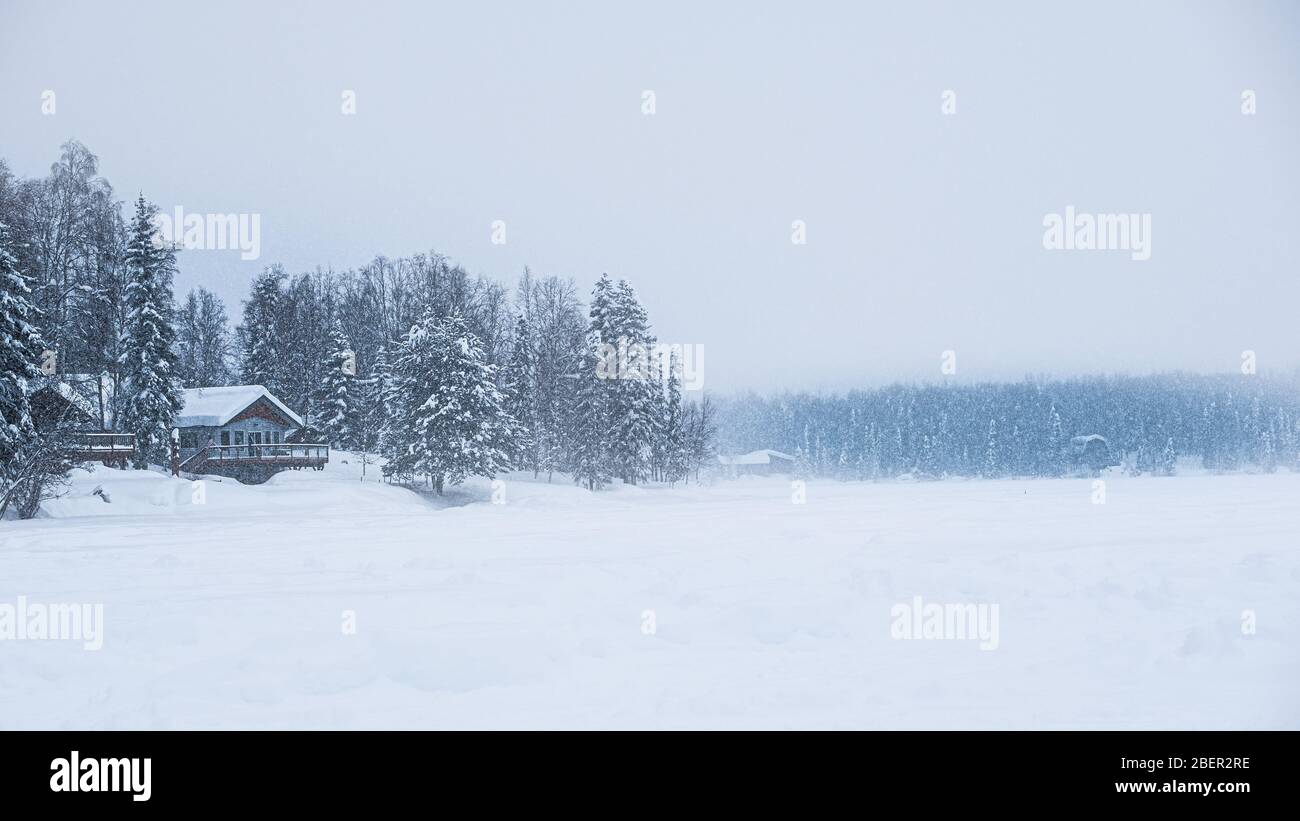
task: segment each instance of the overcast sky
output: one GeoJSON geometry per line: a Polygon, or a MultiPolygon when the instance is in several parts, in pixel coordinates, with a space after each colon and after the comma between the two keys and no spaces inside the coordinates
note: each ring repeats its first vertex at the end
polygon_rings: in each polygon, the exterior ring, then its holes
{"type": "Polygon", "coordinates": [[[585,292],[603,270],[636,285],[661,340],[704,345],[706,389],[839,388],[940,377],[941,351],[954,350],[960,379],[1162,370],[1236,371],[1244,349],[1256,350],[1261,373],[1300,367],[1300,3],[897,3],[251,2],[81,3],[0,1],[0,154],[18,175],[43,175],[69,137],[87,144],[123,200],[140,191],[167,210],[261,214],[261,258],[242,262],[237,251],[182,252],[177,292],[202,284],[224,297],[235,320],[250,277],[272,261],[296,272],[436,249],[472,271],[513,283],[522,269],[573,276],[585,292]],[[1046,250],[1043,220],[1069,205],[1082,213],[1150,214],[1150,260],[1136,262],[1127,251],[1046,250]],[[506,244],[491,243],[493,220],[506,221],[506,244]],[[343,90],[356,93],[356,115],[341,113],[343,90]],[[56,114],[41,113],[44,90],[56,91],[56,114]],[[805,245],[791,242],[795,219],[807,224],[805,245]],[[1242,114],[1242,93],[1255,93],[1256,114],[1242,114]],[[655,114],[643,114],[643,91],[655,91],[655,114]],[[955,91],[956,113],[943,113],[943,91],[955,91]]]}

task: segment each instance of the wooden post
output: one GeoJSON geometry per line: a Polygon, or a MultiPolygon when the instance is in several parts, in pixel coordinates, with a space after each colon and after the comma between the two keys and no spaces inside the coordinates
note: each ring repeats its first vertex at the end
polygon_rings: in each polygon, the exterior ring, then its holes
{"type": "Polygon", "coordinates": [[[180,477],[180,467],[181,463],[179,449],[179,429],[173,428],[171,437],[170,450],[170,464],[172,475],[180,477]]]}

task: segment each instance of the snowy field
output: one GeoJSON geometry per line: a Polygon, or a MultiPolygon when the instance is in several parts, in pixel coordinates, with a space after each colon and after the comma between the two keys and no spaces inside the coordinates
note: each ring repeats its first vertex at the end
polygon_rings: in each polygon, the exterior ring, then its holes
{"type": "Polygon", "coordinates": [[[809,484],[806,505],[792,504],[789,481],[750,478],[701,489],[623,488],[593,495],[569,485],[507,479],[504,505],[492,505],[486,481],[456,489],[443,503],[368,480],[337,455],[327,471],[282,474],[261,487],[209,480],[204,505],[192,505],[190,483],[153,474],[104,470],[78,476],[65,499],[46,504],[49,519],[0,523],[0,601],[103,603],[104,647],[96,652],[61,641],[0,641],[0,728],[796,728],[1300,728],[1300,474],[1110,478],[1105,504],[1095,504],[1089,479],[809,484]],[[998,604],[998,647],[985,651],[976,641],[891,639],[891,608],[919,596],[925,601],[998,604]],[[1255,634],[1242,632],[1246,610],[1254,612],[1255,634]]]}

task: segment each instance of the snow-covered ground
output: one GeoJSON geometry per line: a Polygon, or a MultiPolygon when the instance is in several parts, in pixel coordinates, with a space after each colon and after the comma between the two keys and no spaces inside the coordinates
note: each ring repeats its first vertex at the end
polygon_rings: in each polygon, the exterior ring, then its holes
{"type": "Polygon", "coordinates": [[[104,605],[104,647],[90,652],[74,641],[0,641],[0,728],[402,728],[479,727],[1299,728],[1300,719],[1300,474],[1111,478],[1099,505],[1089,480],[809,483],[806,504],[793,504],[789,481],[751,478],[702,488],[622,488],[594,495],[566,484],[506,478],[504,504],[492,504],[489,483],[473,482],[440,502],[358,477],[355,461],[339,454],[326,471],[282,474],[262,487],[210,480],[198,505],[190,483],[155,474],[104,470],[78,475],[65,499],[46,504],[49,519],[0,523],[0,601],[84,602],[104,605]],[[894,640],[891,609],[916,597],[935,603],[998,604],[998,647],[982,651],[977,640],[894,640]],[[1255,633],[1243,632],[1243,611],[1253,611],[1255,633]]]}

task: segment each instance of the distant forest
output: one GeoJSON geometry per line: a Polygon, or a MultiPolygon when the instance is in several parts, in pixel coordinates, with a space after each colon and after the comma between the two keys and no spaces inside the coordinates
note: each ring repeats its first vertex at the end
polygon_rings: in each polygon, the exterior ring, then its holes
{"type": "Polygon", "coordinates": [[[1205,468],[1220,471],[1296,469],[1300,439],[1300,380],[1267,378],[1257,375],[1203,375],[1169,374],[1139,377],[1105,376],[1056,381],[1030,380],[1015,384],[896,386],[829,396],[795,393],[769,397],[743,395],[718,402],[719,449],[728,454],[770,447],[796,456],[797,470],[808,475],[849,479],[879,479],[904,475],[989,477],[1064,475],[1077,467],[1070,440],[1076,436],[1101,435],[1131,473],[1174,474],[1178,457],[1198,457],[1205,468]]]}

